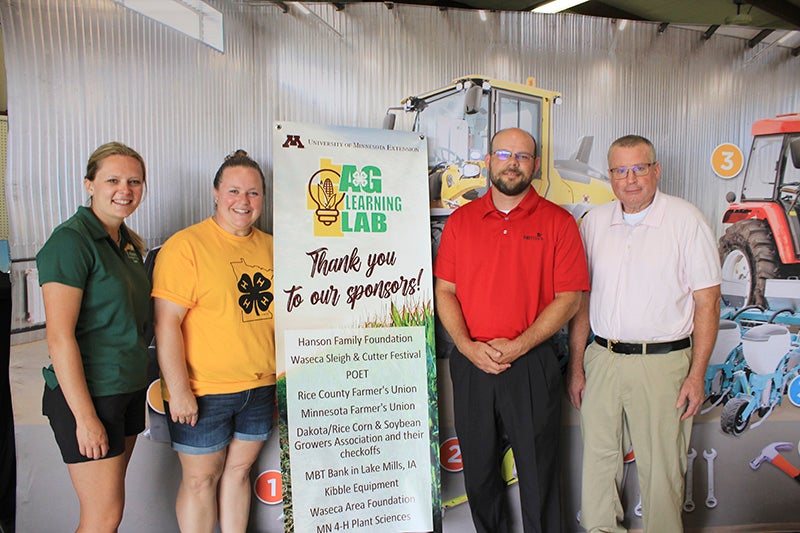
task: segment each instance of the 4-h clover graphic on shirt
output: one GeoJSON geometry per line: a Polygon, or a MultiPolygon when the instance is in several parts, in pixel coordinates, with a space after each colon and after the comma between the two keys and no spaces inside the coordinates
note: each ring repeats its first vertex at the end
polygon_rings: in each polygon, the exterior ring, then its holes
{"type": "Polygon", "coordinates": [[[274,315],[270,308],[274,299],[274,287],[272,286],[273,272],[272,268],[266,268],[255,263],[248,263],[243,257],[236,261],[232,261],[230,265],[235,276],[237,290],[239,294],[237,303],[242,312],[240,318],[244,322],[258,321],[272,319],[274,315]]]}
{"type": "Polygon", "coordinates": [[[258,317],[263,313],[267,313],[274,297],[270,290],[271,286],[270,280],[260,272],[256,272],[252,277],[246,273],[242,274],[237,285],[240,292],[243,293],[239,298],[238,302],[243,311],[248,314],[254,312],[258,317]]]}

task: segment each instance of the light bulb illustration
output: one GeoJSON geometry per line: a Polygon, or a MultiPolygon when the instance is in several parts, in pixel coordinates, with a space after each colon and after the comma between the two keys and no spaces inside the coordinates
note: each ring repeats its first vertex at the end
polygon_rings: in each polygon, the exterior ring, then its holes
{"type": "Polygon", "coordinates": [[[345,197],[345,193],[337,193],[333,181],[328,177],[322,177],[322,173],[332,173],[339,177],[341,175],[332,169],[321,169],[313,174],[308,185],[308,192],[311,199],[317,206],[315,213],[318,220],[324,225],[329,226],[338,220],[339,214],[339,206],[345,197]]]}

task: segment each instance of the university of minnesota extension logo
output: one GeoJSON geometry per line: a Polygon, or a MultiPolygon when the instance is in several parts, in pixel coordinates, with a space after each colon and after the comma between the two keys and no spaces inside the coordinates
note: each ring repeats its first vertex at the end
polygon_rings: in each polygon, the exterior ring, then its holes
{"type": "Polygon", "coordinates": [[[383,189],[380,168],[375,165],[367,165],[360,167],[350,164],[335,164],[329,159],[321,159],[319,169],[310,177],[307,187],[307,208],[313,212],[314,236],[342,236],[346,233],[385,233],[388,228],[388,213],[402,211],[402,198],[398,196],[390,196],[383,193],[383,189]]]}

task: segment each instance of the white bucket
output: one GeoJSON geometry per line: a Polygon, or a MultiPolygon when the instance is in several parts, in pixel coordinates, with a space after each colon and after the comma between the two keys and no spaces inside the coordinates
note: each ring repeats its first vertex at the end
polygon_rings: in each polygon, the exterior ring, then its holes
{"type": "Polygon", "coordinates": [[[715,345],[709,360],[709,364],[719,365],[724,363],[730,354],[741,342],[741,332],[739,324],[734,321],[728,320],[720,320],[718,334],[716,340],[715,345]]]}
{"type": "Polygon", "coordinates": [[[764,324],[753,328],[747,331],[742,338],[744,358],[747,364],[754,373],[767,375],[774,373],[780,361],[791,350],[791,334],[786,327],[775,324],[764,324]]]}

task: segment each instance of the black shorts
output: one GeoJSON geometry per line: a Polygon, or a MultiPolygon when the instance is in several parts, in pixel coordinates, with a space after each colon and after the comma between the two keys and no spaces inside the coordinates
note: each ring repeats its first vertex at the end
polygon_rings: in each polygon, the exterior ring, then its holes
{"type": "MultiPolygon", "coordinates": [[[[109,443],[109,450],[105,458],[111,458],[122,454],[125,450],[125,437],[137,435],[145,429],[145,410],[146,388],[136,392],[91,398],[98,416],[105,428],[109,443]]],[[[60,386],[52,390],[45,384],[42,402],[42,413],[48,418],[65,463],[70,464],[92,461],[80,453],[76,433],[76,422],[74,416],[67,403],[60,386]]]]}

